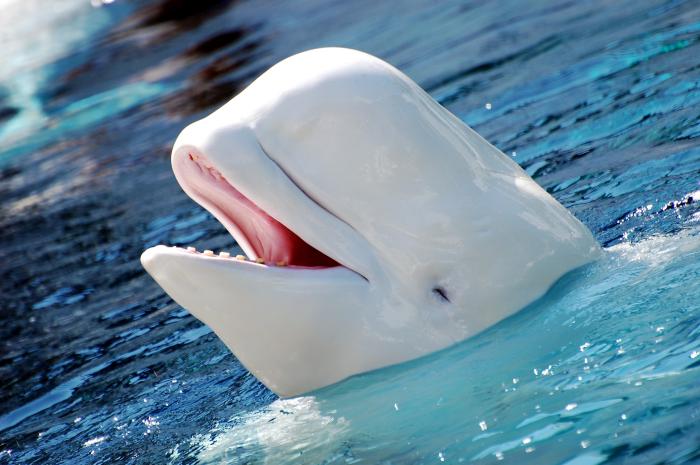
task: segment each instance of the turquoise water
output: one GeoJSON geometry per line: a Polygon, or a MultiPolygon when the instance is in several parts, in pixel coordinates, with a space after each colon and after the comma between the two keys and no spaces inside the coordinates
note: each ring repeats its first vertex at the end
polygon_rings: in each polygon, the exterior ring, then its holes
{"type": "Polygon", "coordinates": [[[546,2],[410,2],[399,8],[392,2],[156,1],[95,2],[68,0],[51,10],[23,0],[0,0],[0,50],[7,58],[0,73],[0,277],[0,463],[159,463],[334,464],[491,463],[561,465],[700,463],[700,5],[694,1],[546,2]],[[172,176],[167,155],[179,129],[222,104],[273,63],[297,51],[324,45],[342,45],[369,51],[398,66],[447,107],[522,165],[535,179],[588,226],[606,250],[603,260],[565,276],[543,299],[471,340],[423,359],[359,376],[304,397],[280,400],[248,374],[211,331],[170,300],[141,269],[137,259],[144,248],[160,243],[239,251],[219,223],[183,195],[172,176]]]}

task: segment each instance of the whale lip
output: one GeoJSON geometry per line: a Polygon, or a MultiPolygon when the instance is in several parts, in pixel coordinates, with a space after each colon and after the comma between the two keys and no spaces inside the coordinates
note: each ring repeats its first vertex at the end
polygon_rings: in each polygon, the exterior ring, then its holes
{"type": "MultiPolygon", "coordinates": [[[[156,282],[180,305],[213,330],[249,371],[280,396],[293,396],[345,378],[345,363],[362,364],[366,348],[359,347],[345,354],[343,341],[354,341],[358,332],[364,331],[363,318],[356,318],[368,312],[371,307],[370,286],[360,275],[343,266],[320,268],[306,268],[278,267],[190,252],[178,247],[159,245],[145,250],[141,256],[141,264],[156,282]],[[308,366],[323,366],[327,359],[339,361],[326,369],[308,372],[308,366]],[[286,371],[298,373],[293,379],[281,375],[286,371]]],[[[391,357],[395,353],[391,350],[384,356],[391,357]]]]}
{"type": "MultiPolygon", "coordinates": [[[[202,152],[191,146],[175,147],[172,158],[173,168],[177,179],[183,189],[190,197],[207,210],[224,226],[246,254],[231,256],[227,251],[216,254],[211,250],[197,251],[194,247],[183,248],[172,246],[193,257],[223,260],[236,265],[241,263],[261,267],[283,267],[293,270],[317,270],[342,266],[357,274],[367,281],[364,275],[312,246],[291,228],[274,218],[241,192],[218,170],[216,165],[202,152]]],[[[145,251],[140,260],[147,270],[153,269],[153,256],[164,249],[152,248],[145,251]]]]}

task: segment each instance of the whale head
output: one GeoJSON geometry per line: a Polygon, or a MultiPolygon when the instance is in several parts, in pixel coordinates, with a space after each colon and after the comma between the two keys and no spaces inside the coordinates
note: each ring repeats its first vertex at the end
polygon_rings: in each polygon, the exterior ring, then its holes
{"type": "Polygon", "coordinates": [[[253,374],[278,395],[291,396],[317,389],[356,374],[419,357],[466,339],[536,301],[562,275],[595,259],[601,251],[588,229],[535,183],[519,166],[440,105],[404,74],[378,58],[350,49],[326,48],[297,54],[272,67],[226,105],[181,131],[172,153],[172,170],[184,191],[219,220],[245,252],[245,258],[164,246],[147,249],[141,259],[144,267],[173,299],[210,327],[253,374]]]}

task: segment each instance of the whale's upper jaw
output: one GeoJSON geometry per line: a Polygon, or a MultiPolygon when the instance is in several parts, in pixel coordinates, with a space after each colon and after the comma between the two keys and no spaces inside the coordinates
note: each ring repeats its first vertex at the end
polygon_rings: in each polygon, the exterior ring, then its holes
{"type": "Polygon", "coordinates": [[[166,261],[174,258],[188,260],[200,260],[211,265],[237,267],[242,270],[278,268],[291,272],[298,270],[315,270],[319,271],[329,268],[342,266],[333,259],[311,246],[291,230],[271,216],[233,186],[206,156],[190,147],[174,154],[173,161],[177,177],[183,188],[192,198],[214,215],[233,237],[245,253],[233,256],[229,252],[208,250],[197,251],[194,247],[184,248],[173,246],[168,251],[162,246],[155,247],[146,251],[141,259],[148,272],[157,273],[156,266],[172,266],[166,261]]]}
{"type": "Polygon", "coordinates": [[[175,256],[212,264],[212,259],[232,267],[284,268],[288,273],[300,270],[321,270],[343,266],[365,281],[372,275],[372,260],[363,239],[349,225],[328,211],[301,188],[267,154],[249,124],[242,124],[232,130],[229,126],[217,131],[218,121],[211,116],[191,125],[182,132],[174,147],[171,160],[174,173],[183,190],[193,199],[219,220],[246,254],[233,256],[226,252],[216,253],[210,250],[198,251],[191,247],[185,249],[174,247],[166,253],[162,246],[147,250],[142,258],[143,265],[153,276],[160,275],[158,268],[171,266],[169,260],[175,256]]]}

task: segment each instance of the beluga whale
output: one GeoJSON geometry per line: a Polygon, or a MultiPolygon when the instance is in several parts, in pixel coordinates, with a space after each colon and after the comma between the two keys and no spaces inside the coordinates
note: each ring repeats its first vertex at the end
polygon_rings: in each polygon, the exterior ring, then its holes
{"type": "Polygon", "coordinates": [[[273,66],[222,107],[181,131],[172,151],[172,170],[185,193],[219,220],[245,254],[158,245],[145,251],[140,260],[147,271],[176,302],[210,327],[251,373],[276,394],[287,397],[310,392],[357,374],[414,359],[461,342],[538,300],[561,276],[598,258],[602,251],[590,231],[510,159],[429,96],[415,82],[390,64],[363,52],[341,48],[319,48],[294,55],[273,66]]]}

